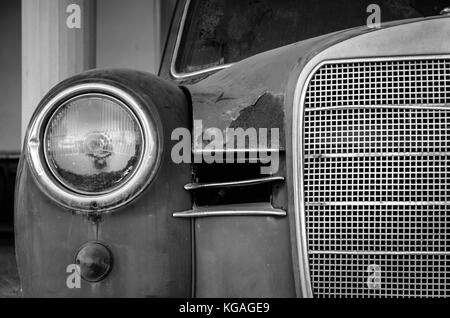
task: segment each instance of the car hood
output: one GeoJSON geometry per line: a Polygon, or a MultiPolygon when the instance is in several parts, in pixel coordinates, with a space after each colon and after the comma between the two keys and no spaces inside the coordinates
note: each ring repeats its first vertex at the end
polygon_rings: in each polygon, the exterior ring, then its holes
{"type": "MultiPolygon", "coordinates": [[[[447,43],[450,17],[446,16],[438,16],[429,18],[398,21],[384,24],[378,29],[371,29],[367,27],[360,27],[342,31],[310,39],[256,55],[218,72],[195,84],[186,86],[192,96],[193,120],[201,121],[204,135],[193,142],[196,147],[204,146],[210,142],[206,130],[210,128],[217,128],[224,132],[229,128],[280,128],[280,150],[284,149],[286,137],[286,119],[292,104],[292,86],[296,85],[298,76],[294,79],[291,74],[298,74],[305,65],[320,53],[340,43],[349,42],[357,48],[368,43],[373,37],[374,45],[378,42],[382,45],[386,45],[380,39],[389,39],[391,48],[387,48],[388,54],[383,56],[392,56],[402,53],[401,47],[411,44],[411,36],[418,43],[412,43],[423,49],[427,44],[420,41],[429,41],[426,36],[431,33],[437,38],[429,52],[423,50],[416,53],[450,53],[448,44],[442,45],[442,41],[447,43]],[[446,40],[441,39],[445,34],[446,40]]],[[[386,48],[378,52],[373,52],[373,56],[379,56],[386,52],[386,48]]],[[[345,57],[351,58],[353,53],[348,53],[345,57]]]]}

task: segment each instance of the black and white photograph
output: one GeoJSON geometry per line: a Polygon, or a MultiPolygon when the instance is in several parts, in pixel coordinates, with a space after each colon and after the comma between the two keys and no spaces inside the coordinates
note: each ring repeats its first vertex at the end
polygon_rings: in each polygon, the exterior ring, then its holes
{"type": "Polygon", "coordinates": [[[1,0],[0,13],[0,300],[39,298],[135,298],[170,299],[171,312],[206,317],[244,313],[268,314],[277,312],[276,300],[353,299],[421,299],[450,297],[450,0],[1,0]]]}

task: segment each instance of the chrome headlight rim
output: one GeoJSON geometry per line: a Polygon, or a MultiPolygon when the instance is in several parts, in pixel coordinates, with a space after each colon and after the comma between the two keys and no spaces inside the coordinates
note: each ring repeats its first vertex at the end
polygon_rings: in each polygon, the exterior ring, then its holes
{"type": "Polygon", "coordinates": [[[76,213],[89,214],[102,212],[107,213],[124,206],[136,198],[153,180],[160,165],[162,150],[162,126],[155,109],[146,107],[131,94],[115,85],[100,83],[87,83],[73,86],[65,89],[45,103],[32,120],[26,140],[27,158],[33,176],[40,190],[52,200],[61,206],[76,213]],[[120,101],[136,119],[142,133],[143,149],[137,167],[129,178],[122,184],[116,188],[104,193],[87,194],[72,190],[58,180],[47,163],[45,147],[45,133],[53,115],[71,99],[88,95],[102,95],[120,101]]]}
{"type": "MultiPolygon", "coordinates": [[[[92,98],[94,97],[109,100],[125,110],[139,126],[139,131],[141,139],[145,145],[144,141],[146,140],[142,127],[141,121],[137,117],[133,111],[123,102],[117,98],[103,93],[91,93],[79,94],[63,102],[57,107],[54,110],[47,121],[42,137],[43,153],[46,165],[56,180],[66,188],[72,192],[81,195],[85,195],[91,197],[110,193],[115,191],[122,187],[131,179],[135,176],[137,169],[133,169],[131,175],[127,177],[125,181],[105,191],[89,192],[77,189],[69,184],[59,175],[54,166],[50,162],[49,154],[46,150],[48,147],[48,142],[47,138],[50,127],[49,123],[51,123],[55,118],[60,110],[71,103],[77,100],[86,98],[92,98]]],[[[141,165],[143,158],[143,152],[140,152],[137,167],[141,165]]]]}

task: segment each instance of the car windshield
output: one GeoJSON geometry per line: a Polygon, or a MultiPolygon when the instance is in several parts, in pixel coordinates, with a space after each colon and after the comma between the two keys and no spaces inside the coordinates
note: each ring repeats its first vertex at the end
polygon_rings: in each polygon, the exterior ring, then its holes
{"type": "Polygon", "coordinates": [[[182,74],[195,72],[236,62],[259,53],[309,38],[357,26],[365,25],[373,11],[368,10],[370,4],[375,4],[379,5],[381,22],[437,15],[444,8],[450,5],[450,0],[293,0],[191,0],[186,18],[175,64],[175,71],[182,74]]]}

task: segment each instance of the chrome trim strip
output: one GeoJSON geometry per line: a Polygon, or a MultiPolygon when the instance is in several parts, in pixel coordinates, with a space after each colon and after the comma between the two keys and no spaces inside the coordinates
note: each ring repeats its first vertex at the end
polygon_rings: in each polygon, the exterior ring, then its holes
{"type": "MultiPolygon", "coordinates": [[[[296,227],[297,246],[299,262],[300,278],[306,280],[301,282],[301,288],[302,292],[305,297],[313,297],[310,272],[309,271],[309,260],[307,231],[306,227],[304,194],[303,175],[304,149],[299,150],[299,138],[303,139],[304,113],[305,111],[304,106],[307,89],[312,78],[319,69],[327,64],[343,63],[366,62],[408,61],[431,59],[449,59],[450,55],[443,54],[439,55],[426,55],[381,57],[365,58],[337,59],[321,60],[321,55],[319,54],[309,61],[304,67],[298,79],[294,95],[293,114],[292,118],[293,122],[292,131],[293,135],[292,142],[294,163],[293,166],[294,212],[296,227]]],[[[324,107],[320,109],[329,109],[332,107],[324,107]]]]}
{"type": "Polygon", "coordinates": [[[384,255],[393,256],[397,255],[401,256],[418,255],[439,255],[450,256],[450,252],[398,252],[380,251],[382,252],[376,251],[309,251],[310,256],[311,255],[384,255]]]}
{"type": "Polygon", "coordinates": [[[142,105],[133,97],[124,91],[114,86],[106,84],[91,83],[82,84],[67,88],[49,100],[35,116],[30,125],[26,139],[26,156],[33,176],[40,190],[56,203],[69,210],[84,214],[107,212],[125,205],[138,196],[152,181],[161,159],[162,142],[158,136],[159,118],[153,112],[142,105]],[[43,133],[50,117],[59,106],[66,101],[76,96],[94,93],[104,94],[119,99],[132,111],[139,121],[144,137],[144,144],[141,161],[135,172],[134,176],[113,192],[96,195],[82,195],[69,190],[54,179],[46,164],[43,154],[44,150],[43,133]]]}
{"type": "MultiPolygon", "coordinates": [[[[422,60],[443,59],[450,59],[450,54],[435,54],[437,55],[431,54],[433,55],[413,55],[409,56],[405,55],[399,56],[390,56],[392,57],[386,56],[377,57],[357,58],[331,59],[323,61],[315,67],[313,73],[317,72],[317,69],[322,67],[323,65],[332,64],[354,63],[361,62],[381,62],[404,61],[418,61],[422,60]]],[[[311,74],[311,78],[314,74],[311,74]]]]}
{"type": "Polygon", "coordinates": [[[312,77],[320,66],[315,66],[309,74],[306,70],[312,65],[314,60],[310,60],[300,74],[295,91],[293,100],[292,133],[293,172],[294,211],[295,227],[296,240],[300,278],[300,287],[303,298],[313,298],[311,278],[309,266],[308,242],[307,238],[304,202],[303,167],[304,156],[303,145],[303,141],[301,144],[302,146],[300,150],[300,139],[303,135],[303,117],[304,102],[307,88],[312,77]]]}
{"type": "Polygon", "coordinates": [[[215,71],[221,70],[230,67],[235,63],[231,63],[213,67],[208,68],[193,72],[189,73],[178,73],[175,66],[183,34],[189,8],[191,0],[187,0],[185,6],[183,10],[183,14],[179,29],[178,31],[177,38],[170,66],[170,72],[171,76],[178,80],[182,80],[191,77],[204,74],[215,71]]]}
{"type": "Polygon", "coordinates": [[[195,218],[204,217],[227,216],[269,216],[282,217],[286,216],[286,211],[273,211],[272,212],[266,211],[213,211],[209,212],[205,211],[204,212],[192,211],[174,213],[173,216],[179,218],[195,218]]]}
{"type": "Polygon", "coordinates": [[[434,104],[430,106],[428,105],[419,106],[407,105],[394,105],[390,106],[378,105],[351,106],[336,106],[322,107],[310,108],[303,110],[306,112],[311,112],[328,110],[332,110],[355,109],[363,109],[361,108],[368,109],[409,109],[422,110],[426,109],[447,111],[450,110],[450,104],[434,104]]]}
{"type": "Polygon", "coordinates": [[[238,187],[255,185],[267,183],[277,182],[281,182],[285,180],[285,178],[281,176],[275,176],[277,177],[272,177],[253,179],[238,181],[231,182],[215,183],[189,183],[184,186],[185,190],[189,191],[201,189],[215,188],[238,187]]]}
{"type": "Polygon", "coordinates": [[[404,202],[399,202],[395,201],[391,202],[366,201],[358,202],[354,201],[349,202],[334,202],[312,203],[304,203],[305,206],[450,206],[450,202],[429,202],[425,201],[415,202],[410,201],[404,202]]]}
{"type": "Polygon", "coordinates": [[[192,210],[180,212],[173,213],[173,217],[180,218],[192,218],[207,217],[230,216],[257,216],[262,217],[284,217],[287,215],[286,211],[278,209],[273,208],[270,203],[257,203],[253,204],[230,205],[226,206],[219,206],[203,208],[197,208],[192,210]]]}
{"type": "Polygon", "coordinates": [[[306,159],[329,158],[351,158],[372,157],[387,157],[410,156],[450,156],[450,152],[406,152],[402,153],[396,152],[388,153],[390,152],[382,152],[378,153],[357,153],[335,154],[308,155],[304,157],[306,159]]]}

